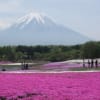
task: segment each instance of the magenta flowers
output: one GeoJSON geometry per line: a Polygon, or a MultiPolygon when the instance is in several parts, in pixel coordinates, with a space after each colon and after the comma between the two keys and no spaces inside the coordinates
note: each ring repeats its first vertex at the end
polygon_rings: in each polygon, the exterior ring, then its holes
{"type": "Polygon", "coordinates": [[[58,71],[58,70],[61,71],[67,71],[71,69],[69,68],[82,67],[83,67],[82,62],[81,64],[77,63],[73,63],[61,62],[54,62],[52,63],[45,64],[44,63],[43,68],[48,70],[52,70],[55,71],[53,70],[58,71]]]}
{"type": "Polygon", "coordinates": [[[91,73],[85,72],[83,73],[39,73],[27,74],[13,74],[1,73],[0,76],[0,100],[100,100],[100,72],[93,72],[91,73]]]}

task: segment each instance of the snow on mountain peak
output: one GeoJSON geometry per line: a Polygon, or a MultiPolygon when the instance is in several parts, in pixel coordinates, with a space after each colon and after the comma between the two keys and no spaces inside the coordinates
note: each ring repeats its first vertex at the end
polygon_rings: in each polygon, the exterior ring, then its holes
{"type": "Polygon", "coordinates": [[[31,12],[31,13],[24,15],[26,16],[21,17],[12,24],[11,27],[13,27],[17,28],[22,29],[28,26],[32,26],[30,25],[34,26],[32,25],[36,26],[34,25],[40,26],[38,25],[43,26],[53,26],[54,25],[55,27],[56,23],[55,20],[54,20],[50,17],[44,13],[31,12]]]}
{"type": "Polygon", "coordinates": [[[34,12],[36,13],[32,12],[20,18],[16,21],[16,25],[19,24],[23,23],[25,24],[21,27],[23,27],[27,24],[31,22],[33,20],[35,20],[39,25],[40,23],[44,24],[45,22],[44,17],[46,16],[44,14],[38,13],[34,12]]]}

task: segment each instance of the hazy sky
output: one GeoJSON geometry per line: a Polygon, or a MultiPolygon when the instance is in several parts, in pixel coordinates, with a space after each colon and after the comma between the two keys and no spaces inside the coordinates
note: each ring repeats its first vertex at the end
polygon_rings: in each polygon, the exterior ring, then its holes
{"type": "Polygon", "coordinates": [[[99,40],[100,40],[100,0],[0,0],[0,27],[3,27],[9,23],[10,23],[14,21],[18,18],[24,15],[33,11],[37,12],[41,12],[46,13],[46,14],[54,19],[55,19],[55,21],[68,27],[74,30],[91,37],[96,39],[99,40]]]}

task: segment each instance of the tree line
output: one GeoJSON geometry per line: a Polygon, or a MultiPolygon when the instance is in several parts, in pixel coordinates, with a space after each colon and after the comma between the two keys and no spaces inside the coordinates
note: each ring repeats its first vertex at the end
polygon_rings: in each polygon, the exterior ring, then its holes
{"type": "Polygon", "coordinates": [[[84,44],[79,45],[67,46],[58,45],[60,46],[53,45],[45,46],[37,45],[39,46],[21,46],[23,45],[15,46],[6,46],[0,47],[0,61],[8,61],[19,62],[24,59],[39,61],[51,61],[53,62],[58,61],[62,61],[72,59],[84,59],[88,58],[91,59],[100,58],[100,42],[95,42],[92,41],[88,42],[84,44]]]}

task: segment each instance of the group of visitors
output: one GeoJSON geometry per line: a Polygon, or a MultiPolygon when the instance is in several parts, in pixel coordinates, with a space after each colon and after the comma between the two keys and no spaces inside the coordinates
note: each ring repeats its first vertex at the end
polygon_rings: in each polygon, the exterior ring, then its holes
{"type": "Polygon", "coordinates": [[[22,63],[22,68],[20,69],[24,70],[28,70],[29,66],[27,63],[22,63]]]}
{"type": "MultiPolygon", "coordinates": [[[[89,59],[87,63],[89,68],[91,68],[96,67],[96,69],[99,65],[99,63],[97,59],[96,60],[92,59],[90,61],[89,59]]],[[[85,67],[85,62],[83,62],[83,67],[85,67]]]]}

